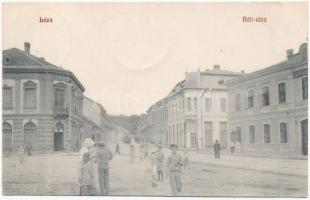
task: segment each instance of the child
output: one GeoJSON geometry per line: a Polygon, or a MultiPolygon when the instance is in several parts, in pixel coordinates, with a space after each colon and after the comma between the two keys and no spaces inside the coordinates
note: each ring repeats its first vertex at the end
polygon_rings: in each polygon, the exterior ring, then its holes
{"type": "Polygon", "coordinates": [[[95,180],[93,166],[92,162],[90,159],[90,154],[87,152],[83,154],[83,159],[80,165],[79,172],[80,193],[80,195],[95,195],[96,191],[95,186],[95,180]]]}

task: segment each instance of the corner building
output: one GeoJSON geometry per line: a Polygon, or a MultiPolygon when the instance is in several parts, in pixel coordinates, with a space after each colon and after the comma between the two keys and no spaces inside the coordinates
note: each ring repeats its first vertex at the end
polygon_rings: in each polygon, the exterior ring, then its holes
{"type": "Polygon", "coordinates": [[[298,52],[294,54],[292,49],[287,51],[287,58],[282,62],[226,82],[228,89],[228,101],[229,141],[230,145],[240,144],[240,151],[249,154],[274,156],[279,157],[301,157],[307,155],[308,147],[308,63],[307,44],[303,43],[300,47],[298,52]]]}
{"type": "MultiPolygon", "coordinates": [[[[30,143],[34,152],[69,151],[78,151],[84,138],[89,137],[98,138],[104,136],[104,128],[100,124],[99,119],[94,122],[95,118],[89,119],[87,113],[95,108],[85,109],[89,105],[85,103],[83,93],[85,89],[75,75],[71,72],[48,62],[43,58],[38,58],[30,53],[30,43],[24,43],[26,49],[22,50],[15,48],[4,50],[2,64],[3,68],[2,95],[3,102],[2,113],[3,120],[2,125],[2,148],[4,153],[8,153],[14,151],[18,151],[19,147],[30,143]],[[83,103],[86,106],[83,111],[83,103]]],[[[104,108],[100,107],[96,110],[100,113],[99,118],[105,116],[104,108]]]]}

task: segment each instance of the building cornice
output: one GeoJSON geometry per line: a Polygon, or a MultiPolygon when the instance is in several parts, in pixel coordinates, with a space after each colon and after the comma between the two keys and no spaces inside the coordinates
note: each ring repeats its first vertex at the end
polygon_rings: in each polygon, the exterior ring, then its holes
{"type": "Polygon", "coordinates": [[[69,70],[61,69],[51,68],[47,66],[46,68],[44,67],[23,66],[22,66],[3,66],[3,73],[48,73],[52,74],[69,76],[80,88],[84,93],[85,89],[84,87],[74,74],[70,71],[69,70]]]}

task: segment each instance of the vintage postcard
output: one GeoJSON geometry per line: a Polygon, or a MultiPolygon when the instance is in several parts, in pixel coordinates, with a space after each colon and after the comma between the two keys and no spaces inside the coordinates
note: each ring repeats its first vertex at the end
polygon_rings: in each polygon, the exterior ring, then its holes
{"type": "Polygon", "coordinates": [[[221,197],[308,197],[308,2],[229,2],[138,3],[76,2],[72,3],[4,2],[2,8],[2,194],[8,196],[92,196],[221,197]]]}

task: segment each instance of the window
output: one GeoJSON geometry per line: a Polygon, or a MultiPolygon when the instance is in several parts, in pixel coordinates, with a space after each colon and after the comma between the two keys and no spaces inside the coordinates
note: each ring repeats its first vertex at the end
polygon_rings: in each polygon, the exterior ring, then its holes
{"type": "Polygon", "coordinates": [[[31,81],[26,81],[28,82],[24,83],[24,108],[30,109],[34,109],[37,108],[37,94],[36,90],[37,88],[37,84],[31,81]]]}
{"type": "Polygon", "coordinates": [[[206,135],[210,135],[208,134],[212,135],[212,122],[204,122],[205,131],[204,131],[206,135]]]}
{"type": "Polygon", "coordinates": [[[212,104],[211,98],[205,98],[205,112],[211,112],[211,108],[212,104]]]}
{"type": "Polygon", "coordinates": [[[65,91],[64,89],[56,88],[55,93],[55,107],[60,109],[64,109],[65,105],[65,91]]]}
{"type": "Polygon", "coordinates": [[[13,88],[9,87],[4,87],[3,90],[3,108],[8,109],[13,108],[13,88]]]}
{"type": "Polygon", "coordinates": [[[197,109],[197,98],[195,96],[194,101],[194,108],[196,112],[197,109]]]}
{"type": "Polygon", "coordinates": [[[287,123],[280,123],[280,139],[281,143],[286,143],[288,142],[287,127],[287,123]]]}
{"type": "Polygon", "coordinates": [[[240,111],[241,109],[241,95],[239,94],[235,94],[235,109],[236,111],[240,111]]]}
{"type": "Polygon", "coordinates": [[[191,97],[187,97],[186,102],[187,110],[190,111],[191,111],[191,97]]]}
{"type": "Polygon", "coordinates": [[[226,99],[224,98],[220,98],[220,112],[226,112],[226,99]]]}
{"type": "Polygon", "coordinates": [[[250,139],[250,143],[255,143],[255,126],[251,125],[250,127],[249,125],[249,131],[250,139]]]}
{"type": "Polygon", "coordinates": [[[11,58],[10,57],[6,57],[5,59],[5,63],[11,63],[11,58]]]}
{"type": "Polygon", "coordinates": [[[270,131],[270,125],[268,124],[264,124],[264,143],[270,143],[271,142],[270,131]]]}
{"type": "Polygon", "coordinates": [[[254,107],[254,90],[249,90],[248,93],[248,108],[250,108],[254,107]]]}
{"type": "Polygon", "coordinates": [[[25,88],[25,96],[24,107],[27,108],[36,108],[36,89],[34,88],[25,88]]]}
{"type": "Polygon", "coordinates": [[[268,86],[264,86],[262,89],[262,105],[265,106],[266,106],[270,105],[269,98],[269,88],[268,86]]]}
{"type": "Polygon", "coordinates": [[[278,90],[279,104],[287,103],[286,102],[286,85],[283,81],[283,83],[279,83],[278,86],[278,90]]]}
{"type": "Polygon", "coordinates": [[[303,100],[307,100],[308,98],[308,77],[304,77],[303,79],[302,77],[302,98],[303,100]]]}

